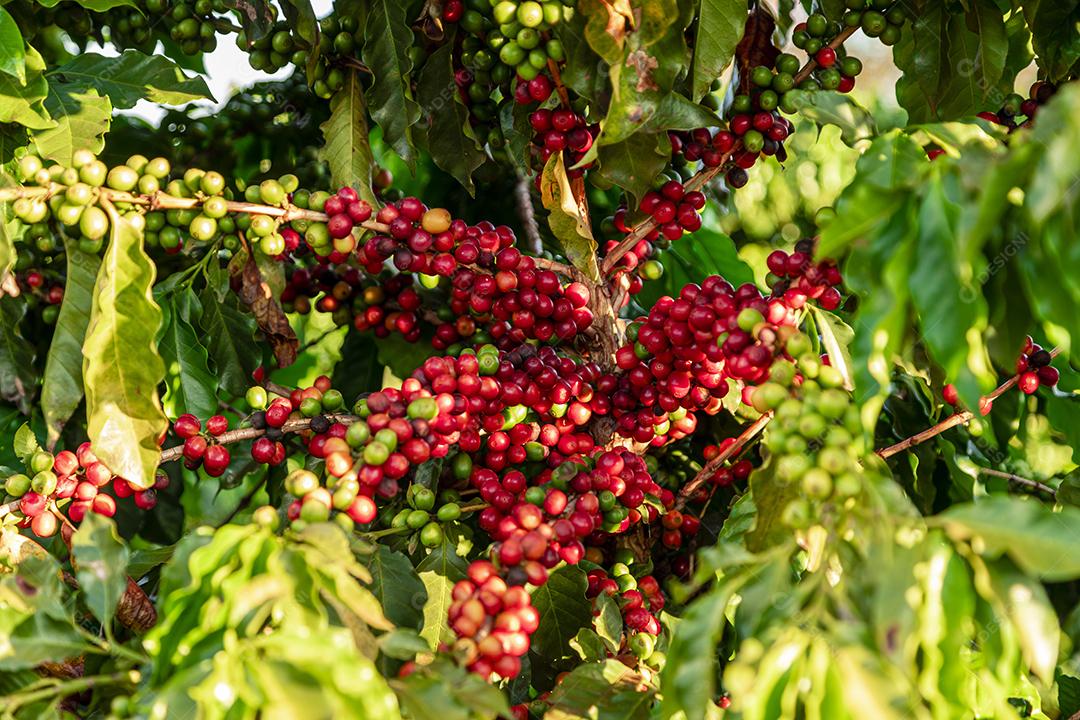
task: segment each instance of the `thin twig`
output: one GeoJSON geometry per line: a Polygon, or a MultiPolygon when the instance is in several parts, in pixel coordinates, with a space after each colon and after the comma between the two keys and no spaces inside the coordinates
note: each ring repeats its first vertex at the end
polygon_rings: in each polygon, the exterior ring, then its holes
{"type": "MultiPolygon", "coordinates": [[[[125,203],[147,207],[151,210],[192,209],[201,207],[206,198],[183,198],[170,195],[161,191],[148,194],[136,194],[99,187],[98,191],[100,200],[125,203]]],[[[226,202],[227,211],[233,213],[257,214],[277,217],[286,222],[299,219],[322,222],[329,221],[329,216],[325,213],[304,209],[288,204],[279,207],[231,200],[226,202]]],[[[65,189],[64,185],[52,183],[46,187],[33,187],[23,186],[0,189],[0,202],[10,201],[17,199],[38,197],[46,199],[65,189]]],[[[389,225],[369,220],[359,224],[363,228],[384,234],[389,231],[389,225]]]]}
{"type": "Polygon", "coordinates": [[[978,467],[978,473],[1005,479],[1014,484],[1018,485],[1047,494],[1052,498],[1056,498],[1056,490],[1046,484],[1011,473],[990,468],[978,467]]]}
{"type": "MultiPolygon", "coordinates": [[[[223,433],[215,438],[216,443],[224,445],[258,438],[266,434],[267,429],[247,428],[241,428],[223,433]]],[[[287,421],[280,429],[283,433],[292,433],[304,431],[310,428],[312,418],[300,418],[287,421]]],[[[179,445],[163,451],[159,463],[160,464],[177,460],[183,458],[183,445],[179,445]]],[[[338,422],[349,425],[360,420],[358,416],[347,414],[328,414],[324,416],[331,422],[338,422]]]]}
{"type": "MultiPolygon", "coordinates": [[[[888,458],[914,446],[922,443],[956,426],[965,424],[975,417],[974,413],[969,410],[965,410],[948,417],[930,428],[890,446],[876,451],[881,458],[888,458]]],[[[983,399],[992,402],[1016,385],[1019,381],[1020,373],[1011,377],[983,399]]],[[[1060,348],[1055,348],[1049,353],[1053,358],[1060,353],[1060,348]]]]}
{"type": "Polygon", "coordinates": [[[772,417],[771,412],[762,415],[750,425],[745,428],[735,441],[708,462],[696,476],[680,490],[675,506],[677,510],[682,510],[695,492],[701,485],[711,479],[726,461],[737,453],[752,439],[766,427],[772,417]]]}
{"type": "MultiPolygon", "coordinates": [[[[602,273],[608,275],[621,258],[641,240],[647,236],[657,227],[657,223],[652,217],[648,217],[633,229],[631,233],[605,256],[601,266],[602,273]]],[[[729,159],[742,149],[742,143],[739,139],[730,151],[722,156],[719,163],[715,167],[704,168],[688,180],[684,185],[687,191],[701,190],[705,185],[721,172],[729,159]]],[[[793,78],[796,85],[805,80],[818,65],[812,58],[808,63],[804,65],[793,78]]],[[[858,28],[845,28],[828,46],[834,50],[855,32],[858,28]]]]}

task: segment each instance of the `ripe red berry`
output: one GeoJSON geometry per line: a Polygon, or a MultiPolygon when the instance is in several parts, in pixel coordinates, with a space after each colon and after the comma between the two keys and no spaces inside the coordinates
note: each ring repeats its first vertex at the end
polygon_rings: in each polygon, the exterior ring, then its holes
{"type": "Polygon", "coordinates": [[[198,434],[201,430],[201,423],[193,414],[183,414],[177,418],[174,424],[174,430],[178,436],[184,439],[190,438],[198,434]]]}
{"type": "Polygon", "coordinates": [[[825,47],[820,49],[815,56],[815,60],[818,65],[823,68],[827,68],[832,67],[835,63],[837,58],[835,50],[829,47],[825,47]]]}
{"type": "Polygon", "coordinates": [[[1035,393],[1038,389],[1040,385],[1039,375],[1037,371],[1027,371],[1021,375],[1018,383],[1020,388],[1024,393],[1029,395],[1035,393]]]}
{"type": "Polygon", "coordinates": [[[220,435],[228,430],[228,419],[221,415],[216,415],[209,418],[206,422],[206,430],[212,435],[216,436],[220,435]]]}
{"type": "Polygon", "coordinates": [[[220,476],[228,466],[231,459],[230,454],[227,448],[221,445],[212,445],[207,448],[203,458],[204,468],[209,476],[214,477],[220,476]]]}

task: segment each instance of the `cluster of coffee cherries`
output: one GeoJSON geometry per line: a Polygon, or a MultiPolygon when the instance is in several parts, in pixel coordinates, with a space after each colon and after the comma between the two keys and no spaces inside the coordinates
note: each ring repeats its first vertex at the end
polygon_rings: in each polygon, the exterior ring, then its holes
{"type": "Polygon", "coordinates": [[[550,37],[552,27],[562,22],[574,3],[570,0],[492,0],[488,2],[468,2],[459,12],[456,6],[448,13],[444,8],[443,19],[449,22],[457,22],[466,33],[481,38],[492,58],[512,69],[519,78],[528,81],[538,76],[547,66],[549,61],[561,62],[566,56],[559,39],[550,37]]]}
{"type": "Polygon", "coordinates": [[[886,46],[893,46],[900,40],[903,27],[909,18],[903,4],[894,0],[847,0],[842,4],[828,5],[808,17],[807,21],[796,26],[792,39],[794,45],[814,57],[822,50],[827,49],[829,40],[839,34],[843,28],[859,28],[869,37],[876,38],[886,46]],[[832,10],[836,15],[824,14],[832,10]]]}
{"type": "Polygon", "coordinates": [[[1045,81],[1037,81],[1030,86],[1027,99],[1017,93],[1011,93],[1005,99],[1000,109],[995,112],[978,112],[978,117],[996,124],[1006,127],[1010,133],[1021,127],[1030,127],[1034,120],[1040,106],[1048,102],[1056,94],[1057,87],[1052,83],[1045,81]]]}
{"type": "Polygon", "coordinates": [[[178,417],[173,424],[173,432],[184,441],[182,451],[185,467],[193,470],[201,466],[209,477],[220,477],[227,468],[231,460],[231,456],[227,447],[217,441],[218,437],[229,430],[229,420],[221,415],[215,415],[207,419],[204,432],[203,424],[194,415],[187,413],[178,417]]]}
{"type": "Polygon", "coordinates": [[[26,464],[27,473],[18,473],[8,476],[4,482],[5,502],[16,503],[20,527],[29,527],[36,536],[44,538],[54,535],[61,525],[60,513],[64,511],[72,524],[80,523],[88,511],[111,518],[117,512],[117,499],[131,498],[138,509],[151,510],[157,503],[157,491],[168,486],[168,477],[163,474],[158,475],[153,486],[149,488],[139,488],[116,476],[99,460],[92,450],[89,442],[84,442],[75,451],[63,450],[55,455],[40,449],[33,452],[26,464]]]}
{"type": "MultiPolygon", "coordinates": [[[[384,336],[396,330],[413,342],[421,337],[421,291],[443,293],[444,312],[435,314],[433,346],[442,351],[463,342],[492,342],[508,348],[533,339],[543,342],[569,340],[592,324],[589,288],[580,282],[563,283],[555,272],[537,266],[537,260],[516,250],[513,230],[486,222],[471,226],[440,208],[429,208],[416,198],[408,197],[380,208],[374,219],[387,230],[371,236],[357,248],[356,259],[370,275],[378,277],[388,261],[398,273],[377,281],[377,285],[359,289],[359,276],[349,268],[339,269],[336,280],[325,263],[310,269],[294,270],[281,300],[295,304],[299,297],[314,297],[323,286],[331,285],[331,295],[322,297],[322,309],[334,311],[346,301],[351,301],[354,327],[384,336]]],[[[336,211],[327,227],[352,245],[351,231],[357,217],[367,218],[370,208],[362,201],[342,199],[342,193],[353,193],[347,187],[320,204],[324,212],[336,211]]],[[[336,255],[329,255],[329,262],[344,262],[347,258],[335,238],[336,255]]],[[[309,234],[316,223],[308,225],[309,234]]]]}
{"type": "Polygon", "coordinates": [[[492,562],[477,559],[468,566],[467,579],[459,580],[453,587],[448,615],[449,624],[458,639],[454,642],[452,650],[470,670],[484,677],[513,678],[521,671],[521,658],[526,655],[530,646],[530,635],[539,627],[539,614],[531,602],[530,595],[522,585],[509,585],[492,562]]]}
{"type": "MultiPolygon", "coordinates": [[[[533,139],[532,152],[542,167],[555,152],[563,152],[568,175],[571,179],[581,176],[589,166],[578,168],[574,167],[590,149],[599,131],[599,126],[595,124],[590,125],[582,114],[568,108],[560,108],[554,109],[540,108],[529,114],[529,122],[535,133],[533,139]]],[[[530,88],[537,83],[535,79],[527,84],[530,88]]]]}
{"type": "Polygon", "coordinates": [[[736,288],[719,276],[710,276],[701,285],[687,284],[677,298],[661,297],[646,316],[628,326],[627,343],[616,352],[616,363],[623,372],[611,397],[620,435],[659,446],[692,433],[696,426],[696,410],[716,414],[729,390],[728,379],[744,382],[743,401],[748,402],[752,386],[766,380],[776,359],[786,353],[792,358],[804,353],[810,341],[796,329],[797,311],[782,297],[765,297],[753,283],[736,288]]]}
{"type": "Polygon", "coordinates": [[[816,300],[823,309],[831,311],[838,309],[843,299],[838,287],[842,282],[842,276],[834,261],[826,260],[815,263],[813,259],[816,239],[803,239],[796,243],[793,252],[789,253],[782,250],[773,251],[767,258],[768,275],[767,283],[775,297],[782,297],[787,306],[797,309],[803,307],[808,299],[816,300]]]}
{"type": "Polygon", "coordinates": [[[651,574],[636,578],[632,571],[633,566],[623,562],[614,562],[609,573],[601,568],[592,569],[587,574],[588,585],[586,595],[589,599],[603,595],[610,596],[618,605],[623,619],[625,644],[638,658],[660,670],[663,660],[660,656],[653,657],[656,637],[660,635],[662,629],[658,616],[666,602],[658,581],[651,574]]]}
{"type": "MultiPolygon", "coordinates": [[[[97,202],[105,192],[125,219],[144,232],[147,246],[161,248],[168,253],[179,253],[190,240],[205,243],[220,239],[224,248],[234,250],[239,247],[238,231],[244,231],[263,253],[276,257],[287,250],[286,236],[291,237],[291,247],[295,248],[300,240],[291,229],[281,227],[280,219],[260,213],[231,213],[229,203],[234,194],[220,173],[193,168],[186,169],[182,179],[168,179],[173,168],[164,156],[150,159],[140,155],[131,156],[125,164],[108,167],[90,151],[80,150],[74,153],[71,167],[55,164],[45,167],[37,156],[28,153],[19,160],[19,178],[26,183],[34,183],[45,191],[40,195],[28,195],[14,200],[13,209],[19,219],[32,226],[42,223],[51,215],[62,226],[78,232],[80,250],[87,253],[99,253],[109,229],[109,218],[97,202]],[[174,199],[199,201],[196,206],[147,211],[142,204],[130,201],[137,196],[151,196],[161,192],[174,199]]],[[[291,174],[244,187],[242,197],[249,202],[281,207],[298,187],[298,179],[291,174]]],[[[328,224],[309,222],[309,243],[320,248],[329,246],[328,224]]],[[[296,193],[297,202],[306,202],[310,196],[306,193],[296,193]]],[[[330,196],[323,192],[314,199],[321,201],[330,196]]],[[[168,208],[170,202],[162,200],[161,205],[168,208]]]]}
{"type": "Polygon", "coordinates": [[[768,381],[753,389],[751,401],[756,411],[776,413],[766,430],[765,445],[774,464],[776,482],[799,487],[798,497],[790,502],[782,514],[783,521],[793,528],[803,528],[822,517],[822,506],[836,507],[862,492],[865,474],[874,471],[863,466],[861,460],[870,450],[862,431],[858,410],[845,390],[841,373],[811,352],[805,352],[797,358],[797,366],[784,360],[773,366],[768,381]]]}
{"type": "MultiPolygon", "coordinates": [[[[1017,359],[1015,367],[1018,387],[1027,395],[1034,394],[1041,387],[1055,387],[1060,379],[1060,372],[1051,365],[1053,357],[1051,353],[1033,340],[1032,336],[1027,336],[1021,353],[1017,359]]],[[[942,390],[943,399],[952,406],[960,406],[959,392],[953,384],[946,384],[942,390]]],[[[984,396],[979,403],[979,409],[982,415],[988,414],[992,408],[992,401],[984,396]]]]}

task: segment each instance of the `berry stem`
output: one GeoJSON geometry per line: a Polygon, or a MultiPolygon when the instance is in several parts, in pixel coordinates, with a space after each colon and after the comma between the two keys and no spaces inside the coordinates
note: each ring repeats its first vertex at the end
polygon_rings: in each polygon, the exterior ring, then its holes
{"type": "Polygon", "coordinates": [[[979,473],[1005,479],[1014,484],[1039,492],[1047,494],[1052,499],[1056,499],[1056,490],[1052,487],[1043,483],[1033,480],[1011,473],[990,468],[978,467],[979,473]]]}
{"type": "Polygon", "coordinates": [[[733,443],[708,462],[696,476],[680,490],[675,506],[676,509],[681,511],[689,501],[691,497],[701,485],[711,479],[726,461],[735,455],[752,439],[763,430],[772,418],[771,412],[761,416],[743,430],[733,443]]]}
{"type": "MultiPolygon", "coordinates": [[[[635,227],[631,233],[604,257],[600,270],[604,275],[608,275],[621,258],[657,227],[658,223],[652,217],[648,217],[635,227]]],[[[686,191],[699,191],[723,170],[726,163],[733,155],[742,149],[742,142],[740,138],[731,149],[721,157],[721,161],[716,166],[704,168],[689,179],[684,185],[686,191]]],[[[812,57],[793,78],[796,85],[806,79],[818,65],[812,57]]],[[[827,45],[834,50],[838,47],[855,32],[858,28],[846,28],[827,45]]]]}
{"type": "Polygon", "coordinates": [[[567,108],[571,107],[567,90],[561,79],[561,75],[558,68],[558,64],[553,60],[550,57],[547,62],[548,69],[552,77],[557,92],[563,107],[567,108]]]}
{"type": "MultiPolygon", "coordinates": [[[[928,440],[956,426],[965,424],[975,417],[974,413],[969,410],[964,410],[950,416],[933,426],[923,431],[885,448],[875,451],[879,456],[886,459],[928,440]]],[[[994,400],[1016,385],[1019,380],[1020,374],[1011,377],[987,396],[987,400],[994,400]]],[[[1060,353],[1060,348],[1054,348],[1050,353],[1052,358],[1060,353]]]]}
{"type": "MultiPolygon", "coordinates": [[[[248,427],[226,432],[216,438],[217,444],[229,444],[258,438],[266,434],[266,430],[248,427]]],[[[287,421],[280,429],[283,433],[294,433],[309,429],[311,422],[311,418],[301,418],[287,421]]],[[[162,451],[159,465],[183,458],[183,444],[162,451]]],[[[325,417],[332,422],[339,422],[347,425],[361,420],[358,416],[347,414],[326,414],[325,417]]],[[[0,506],[0,517],[2,515],[4,506],[0,506]]]]}
{"type": "MultiPolygon", "coordinates": [[[[98,187],[99,197],[104,201],[120,202],[147,207],[151,210],[192,209],[201,207],[204,198],[180,198],[160,191],[150,194],[136,194],[98,187]]],[[[277,217],[286,222],[301,219],[322,222],[328,222],[329,216],[324,213],[300,208],[287,204],[281,207],[231,200],[226,202],[227,211],[231,213],[257,214],[277,217]]],[[[53,183],[46,187],[19,187],[0,189],[0,203],[17,199],[39,197],[46,200],[53,195],[64,190],[66,186],[53,183]]],[[[389,226],[372,220],[359,223],[360,227],[380,233],[389,233],[389,226]]]]}

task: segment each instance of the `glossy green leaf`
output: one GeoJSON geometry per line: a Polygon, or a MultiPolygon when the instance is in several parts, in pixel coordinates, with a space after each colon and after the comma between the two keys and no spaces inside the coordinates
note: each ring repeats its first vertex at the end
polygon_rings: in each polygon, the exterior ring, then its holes
{"type": "Polygon", "coordinates": [[[467,563],[457,555],[454,547],[448,541],[436,548],[416,566],[416,571],[427,592],[427,600],[423,604],[423,614],[424,622],[421,636],[429,642],[434,649],[442,642],[452,643],[456,637],[448,626],[448,615],[453,585],[458,581],[466,577],[467,563]]]}
{"type": "Polygon", "coordinates": [[[470,194],[475,194],[475,185],[472,178],[473,174],[487,159],[487,155],[480,146],[469,122],[469,112],[462,102],[455,84],[452,45],[446,44],[434,52],[428,59],[420,73],[417,91],[419,101],[426,117],[430,118],[430,127],[427,134],[428,149],[435,164],[450,174],[462,184],[470,194]]]}
{"type": "Polygon", "coordinates": [[[406,556],[383,545],[379,545],[376,551],[366,561],[366,565],[372,576],[371,590],[378,599],[387,617],[397,626],[403,628],[422,629],[424,622],[424,609],[428,599],[428,594],[425,583],[419,576],[406,556]]]}
{"type": "Polygon", "coordinates": [[[407,717],[417,720],[494,720],[501,717],[509,717],[510,713],[505,696],[500,690],[465,669],[444,661],[437,661],[430,666],[422,668],[406,677],[392,682],[392,687],[397,694],[407,717]]]}
{"type": "Polygon", "coordinates": [[[539,626],[531,638],[533,650],[547,660],[554,661],[574,654],[570,642],[581,628],[590,626],[592,621],[591,602],[584,596],[588,585],[585,572],[576,566],[565,566],[551,572],[546,583],[532,591],[532,603],[539,613],[539,626]]]}
{"type": "Polygon", "coordinates": [[[29,413],[30,404],[37,390],[37,378],[33,362],[36,354],[33,346],[22,335],[19,327],[26,312],[26,304],[25,299],[0,295],[0,398],[18,405],[24,413],[29,413]]]}
{"type": "Polygon", "coordinates": [[[1074,551],[1073,540],[1080,531],[1080,509],[1068,506],[1055,511],[1036,501],[1004,496],[989,496],[975,503],[956,505],[935,518],[935,523],[944,527],[951,537],[974,542],[980,553],[992,557],[1008,555],[1023,572],[1049,581],[1064,581],[1080,577],[1080,559],[1074,551]]]}
{"type": "Polygon", "coordinates": [[[186,288],[170,296],[164,325],[158,340],[158,347],[165,366],[166,392],[162,402],[173,409],[173,416],[189,412],[200,418],[206,418],[218,413],[217,381],[208,368],[208,353],[193,325],[204,312],[193,290],[186,288]]]}
{"type": "Polygon", "coordinates": [[[168,105],[179,105],[196,100],[204,99],[215,100],[202,77],[189,78],[169,59],[161,55],[148,55],[130,49],[113,58],[94,53],[81,53],[67,63],[49,71],[47,76],[57,95],[74,95],[94,90],[100,95],[109,99],[114,109],[129,109],[141,100],[168,105]]]}
{"type": "Polygon", "coordinates": [[[88,513],[72,538],[72,555],[80,588],[84,595],[86,603],[97,619],[106,627],[110,624],[127,584],[126,568],[129,556],[128,548],[121,540],[112,520],[96,513],[88,513]]]}
{"type": "MultiPolygon", "coordinates": [[[[373,84],[367,98],[375,122],[383,131],[385,140],[410,167],[416,163],[411,128],[420,119],[420,112],[409,87],[409,78],[413,68],[408,52],[413,43],[413,34],[407,14],[407,5],[393,0],[374,0],[369,3],[364,35],[365,39],[361,59],[372,72],[373,84]]],[[[442,88],[448,101],[456,94],[456,87],[452,82],[442,88]]]]}
{"type": "Polygon", "coordinates": [[[741,0],[701,0],[698,12],[694,50],[692,77],[693,90],[692,99],[697,101],[708,91],[711,83],[716,80],[733,60],[735,48],[742,37],[746,19],[746,4],[741,0]]]}
{"type": "Polygon", "coordinates": [[[811,313],[814,317],[817,330],[821,340],[822,347],[827,354],[831,365],[839,371],[843,378],[847,389],[853,389],[853,373],[850,347],[854,338],[854,331],[842,320],[836,314],[811,305],[811,313]]]}
{"type": "Polygon", "coordinates": [[[821,90],[813,91],[791,90],[790,101],[799,114],[812,120],[821,125],[829,124],[837,126],[841,131],[841,136],[846,144],[853,147],[860,141],[872,138],[877,134],[876,124],[871,113],[848,94],[821,90]]]}
{"type": "Polygon", "coordinates": [[[42,410],[48,427],[48,446],[52,446],[58,438],[63,427],[79,405],[84,395],[82,371],[82,349],[90,319],[94,285],[101,263],[99,256],[80,252],[77,241],[66,239],[67,272],[63,299],[46,364],[41,397],[42,410]]]}
{"type": "Polygon", "coordinates": [[[205,346],[213,363],[215,374],[223,389],[233,396],[243,396],[250,383],[250,373],[259,362],[259,358],[250,351],[253,345],[254,321],[237,308],[235,298],[231,293],[225,298],[217,297],[212,288],[208,287],[199,295],[203,311],[199,324],[205,335],[205,346]]]}
{"type": "Polygon", "coordinates": [[[83,375],[87,404],[88,434],[97,455],[113,472],[139,487],[152,486],[160,454],[158,440],[168,427],[157,394],[157,386],[164,377],[164,365],[155,347],[155,340],[163,315],[151,294],[156,269],[143,249],[143,235],[111,207],[106,208],[110,221],[110,238],[96,282],[89,326],[83,348],[83,375]]]}
{"type": "Polygon", "coordinates": [[[1080,57],[1080,40],[1076,32],[1076,23],[1080,21],[1080,4],[1074,0],[1040,0],[1036,2],[1027,2],[1023,4],[1024,13],[1032,30],[1032,41],[1039,66],[1045,70],[1049,78],[1056,81],[1063,79],[1075,66],[1080,57]]]}
{"type": "Polygon", "coordinates": [[[8,73],[0,73],[0,123],[16,123],[32,130],[41,130],[53,127],[55,123],[46,107],[44,102],[49,92],[49,85],[44,75],[46,65],[41,55],[31,47],[27,47],[24,58],[25,82],[8,73]]]}
{"type": "Polygon", "coordinates": [[[943,368],[947,377],[956,384],[962,400],[970,407],[975,407],[981,393],[992,387],[994,377],[990,368],[983,338],[987,313],[985,301],[981,293],[972,287],[969,280],[974,274],[971,268],[960,256],[956,233],[956,207],[947,196],[942,179],[935,177],[930,180],[919,216],[919,232],[914,266],[909,276],[912,303],[919,315],[919,328],[934,358],[943,368]]]}
{"type": "Polygon", "coordinates": [[[29,467],[32,456],[41,449],[37,438],[29,423],[23,423],[15,433],[13,443],[13,450],[17,457],[27,466],[29,467]]]}
{"type": "Polygon", "coordinates": [[[372,189],[372,173],[376,164],[370,144],[367,114],[361,81],[357,71],[350,69],[347,73],[344,86],[335,93],[330,104],[330,117],[320,126],[326,143],[319,150],[320,158],[330,166],[332,183],[336,186],[351,186],[357,189],[361,197],[374,207],[380,206],[372,189]]]}
{"type": "Polygon", "coordinates": [[[599,167],[595,172],[609,182],[627,192],[634,200],[635,204],[639,203],[644,194],[651,189],[654,181],[670,162],[670,141],[665,133],[641,131],[623,141],[598,147],[597,152],[599,167]]]}
{"type": "Polygon", "coordinates": [[[548,223],[553,233],[560,243],[568,260],[589,278],[595,280],[600,277],[596,256],[597,243],[593,237],[584,197],[584,187],[579,183],[576,187],[568,178],[563,159],[563,153],[555,153],[549,159],[544,168],[541,180],[541,198],[544,208],[548,210],[548,223]]]}
{"type": "Polygon", "coordinates": [[[0,73],[5,73],[14,77],[21,83],[26,83],[26,54],[22,34],[14,19],[8,11],[0,6],[0,73]]]}
{"type": "Polygon", "coordinates": [[[1016,630],[1026,665],[1034,675],[1048,685],[1053,682],[1054,671],[1057,664],[1061,634],[1056,613],[1047,595],[1045,587],[1039,582],[1020,573],[1008,563],[999,562],[989,566],[994,590],[1008,614],[1008,618],[1016,630]]]}
{"type": "Polygon", "coordinates": [[[606,659],[601,662],[581,665],[565,676],[546,700],[550,708],[544,717],[550,720],[644,720],[650,717],[650,710],[655,694],[650,690],[641,691],[637,687],[642,677],[616,659],[606,659]]]}
{"type": "Polygon", "coordinates": [[[70,166],[74,152],[81,149],[87,149],[97,153],[104,148],[104,136],[111,124],[112,106],[109,96],[101,96],[95,89],[75,90],[50,82],[48,95],[44,105],[50,116],[56,121],[55,126],[33,132],[33,141],[38,154],[45,158],[70,166]]]}
{"type": "Polygon", "coordinates": [[[622,641],[623,629],[623,622],[620,610],[612,597],[602,592],[594,601],[599,612],[594,618],[593,625],[597,634],[604,642],[612,653],[617,651],[622,641]]]}
{"type": "Polygon", "coordinates": [[[731,587],[721,584],[699,597],[688,607],[671,641],[667,662],[661,676],[661,685],[664,689],[663,714],[667,718],[680,711],[690,720],[697,720],[704,717],[705,710],[715,695],[717,664],[715,649],[726,623],[725,609],[731,597],[731,587]]]}
{"type": "MultiPolygon", "coordinates": [[[[79,5],[92,12],[101,13],[116,7],[131,6],[136,4],[131,0],[79,0],[79,5]]],[[[45,7],[54,7],[62,0],[34,0],[39,4],[45,7]]]]}

